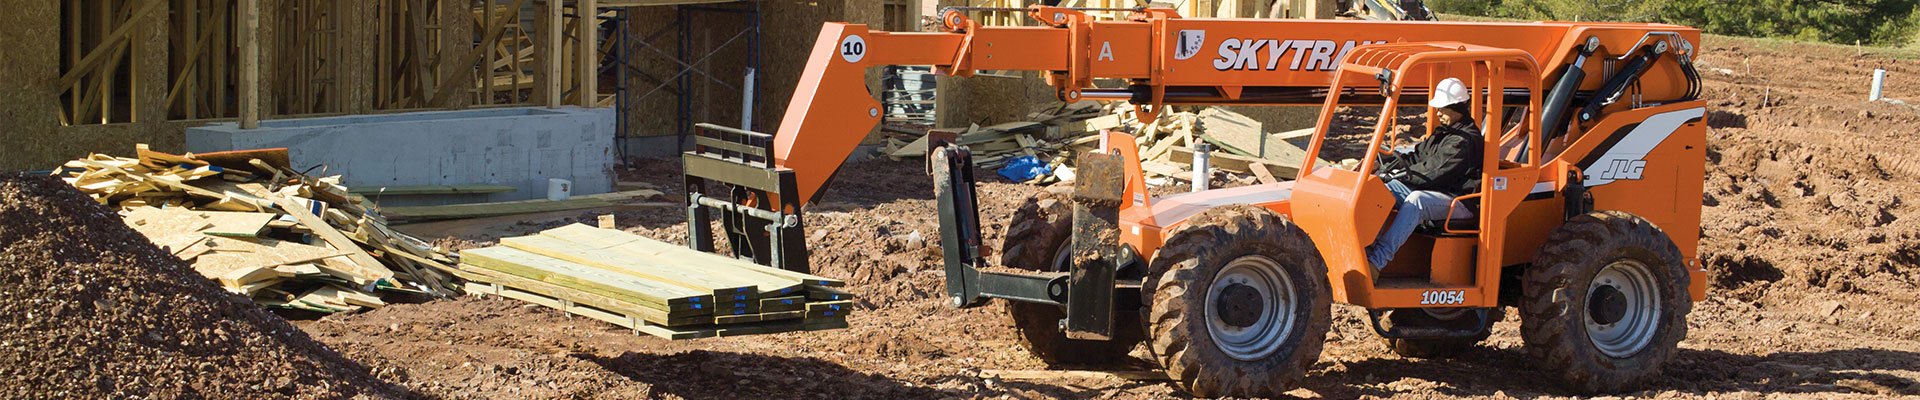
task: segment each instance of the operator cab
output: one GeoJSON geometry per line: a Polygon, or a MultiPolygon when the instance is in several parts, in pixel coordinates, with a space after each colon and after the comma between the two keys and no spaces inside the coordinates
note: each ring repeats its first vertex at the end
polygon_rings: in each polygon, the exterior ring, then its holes
{"type": "Polygon", "coordinates": [[[1294,188],[1294,217],[1315,241],[1329,265],[1336,300],[1376,308],[1491,307],[1497,304],[1503,231],[1508,215],[1539,181],[1537,117],[1538,70],[1532,58],[1522,51],[1449,43],[1401,43],[1357,47],[1336,74],[1329,96],[1325,109],[1345,112],[1323,112],[1309,158],[1294,188]],[[1426,102],[1438,83],[1447,78],[1458,78],[1467,88],[1470,118],[1481,131],[1478,190],[1456,196],[1446,219],[1425,222],[1377,273],[1367,262],[1366,250],[1393,219],[1400,202],[1389,188],[1381,167],[1389,156],[1411,151],[1416,143],[1435,134],[1437,109],[1426,102]]]}

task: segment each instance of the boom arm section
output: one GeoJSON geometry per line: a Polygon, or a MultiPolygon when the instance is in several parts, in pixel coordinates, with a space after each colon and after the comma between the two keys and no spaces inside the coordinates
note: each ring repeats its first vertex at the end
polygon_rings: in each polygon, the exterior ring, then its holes
{"type": "MultiPolygon", "coordinates": [[[[1356,45],[1387,42],[1455,42],[1525,51],[1546,69],[1567,65],[1590,39],[1598,42],[1603,56],[1631,55],[1652,44],[1647,38],[1678,39],[1689,47],[1700,40],[1698,30],[1673,25],[1594,23],[1462,23],[1375,21],[1184,19],[1164,9],[1145,9],[1126,21],[1099,21],[1072,9],[1035,6],[1028,12],[1044,26],[982,27],[951,11],[944,18],[948,32],[875,32],[860,24],[826,23],[822,29],[774,139],[774,156],[779,166],[794,171],[798,198],[813,202],[855,147],[883,119],[880,105],[866,86],[865,69],[889,65],[930,65],[942,73],[964,76],[978,70],[1045,71],[1060,100],[1127,100],[1137,106],[1142,119],[1151,119],[1160,106],[1238,104],[1321,106],[1340,60],[1356,45]],[[1125,81],[1122,87],[1097,87],[1095,78],[1125,81]]],[[[1642,104],[1684,100],[1693,94],[1695,82],[1678,65],[1664,62],[1640,73],[1637,97],[1642,104]]],[[[1595,91],[1610,77],[1612,63],[1589,63],[1583,67],[1588,77],[1576,90],[1595,91]]],[[[1429,71],[1418,77],[1404,77],[1406,82],[1434,82],[1462,71],[1429,71]]],[[[1365,101],[1378,92],[1358,89],[1339,94],[1342,100],[1365,101]]],[[[1347,87],[1370,87],[1362,76],[1347,87]]],[[[1408,88],[1409,96],[1425,89],[1408,88]]]]}

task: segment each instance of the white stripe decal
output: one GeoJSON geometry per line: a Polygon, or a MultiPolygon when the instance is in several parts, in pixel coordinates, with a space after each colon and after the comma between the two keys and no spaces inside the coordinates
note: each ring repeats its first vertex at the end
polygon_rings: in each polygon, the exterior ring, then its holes
{"type": "Polygon", "coordinates": [[[1530,193],[1535,193],[1552,192],[1554,189],[1554,182],[1538,182],[1531,189],[1530,193]]]}
{"type": "Polygon", "coordinates": [[[1694,108],[1653,115],[1636,127],[1587,168],[1585,186],[1590,187],[1604,185],[1614,181],[1613,177],[1619,175],[1612,169],[1631,164],[1616,161],[1626,161],[1641,160],[1653,149],[1663,142],[1682,125],[1691,120],[1704,116],[1704,108],[1694,108]]]}

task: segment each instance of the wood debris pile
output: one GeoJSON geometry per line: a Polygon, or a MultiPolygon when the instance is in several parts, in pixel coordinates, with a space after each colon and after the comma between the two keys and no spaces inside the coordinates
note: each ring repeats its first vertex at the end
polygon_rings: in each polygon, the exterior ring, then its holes
{"type": "Polygon", "coordinates": [[[156,152],[140,144],[135,159],[97,154],[69,162],[53,173],[102,204],[118,209],[124,222],[170,253],[191,263],[198,272],[232,292],[249,296],[257,303],[269,307],[330,313],[385,306],[384,296],[444,296],[460,289],[445,272],[455,261],[442,250],[391,229],[373,204],[347,191],[337,176],[311,177],[290,169],[285,149],[178,155],[156,152]]]}
{"type": "MultiPolygon", "coordinates": [[[[972,153],[976,166],[989,169],[998,168],[1014,157],[1032,156],[1051,161],[1066,145],[1066,139],[1083,136],[1082,121],[1100,116],[1104,109],[1096,102],[1084,101],[1075,103],[1057,103],[1027,115],[1028,121],[1011,122],[987,126],[972,125],[964,128],[936,128],[932,130],[958,136],[956,143],[966,146],[972,153]]],[[[925,157],[929,140],[926,132],[888,136],[879,152],[891,159],[925,157]]]]}
{"type": "MultiPolygon", "coordinates": [[[[1201,142],[1211,147],[1211,165],[1218,170],[1266,183],[1293,177],[1305,156],[1312,132],[1311,128],[1278,133],[1267,133],[1260,122],[1244,115],[1219,107],[1179,107],[1163,112],[1151,123],[1142,123],[1130,102],[1114,102],[1103,105],[1089,101],[1076,103],[1060,103],[1029,115],[1030,121],[1009,122],[985,127],[937,128],[932,131],[958,134],[958,142],[973,151],[976,165],[985,168],[997,168],[1010,158],[1031,154],[1053,164],[1055,174],[1037,178],[1028,183],[1042,184],[1072,180],[1071,155],[1092,150],[1099,145],[1099,132],[1106,130],[1126,132],[1135,136],[1150,185],[1157,185],[1190,180],[1194,149],[1201,142]]],[[[928,135],[888,138],[882,153],[892,158],[925,157],[928,135]]]]}
{"type": "Polygon", "coordinates": [[[461,251],[461,262],[453,272],[468,282],[466,291],[518,299],[626,327],[640,333],[676,339],[846,328],[846,316],[851,310],[852,295],[836,288],[845,285],[839,280],[767,267],[743,260],[656,241],[622,231],[575,224],[527,236],[503,238],[499,246],[461,251]]]}

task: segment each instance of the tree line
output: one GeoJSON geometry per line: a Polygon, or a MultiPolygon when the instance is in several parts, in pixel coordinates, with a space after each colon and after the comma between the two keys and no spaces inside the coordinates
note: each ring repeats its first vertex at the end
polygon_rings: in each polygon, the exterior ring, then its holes
{"type": "Polygon", "coordinates": [[[1425,0],[1434,11],[1443,13],[1536,20],[1662,22],[1696,27],[1710,33],[1740,36],[1786,38],[1846,44],[1857,43],[1892,47],[1915,46],[1917,29],[1920,25],[1920,0],[1544,0],[1425,0]]]}

